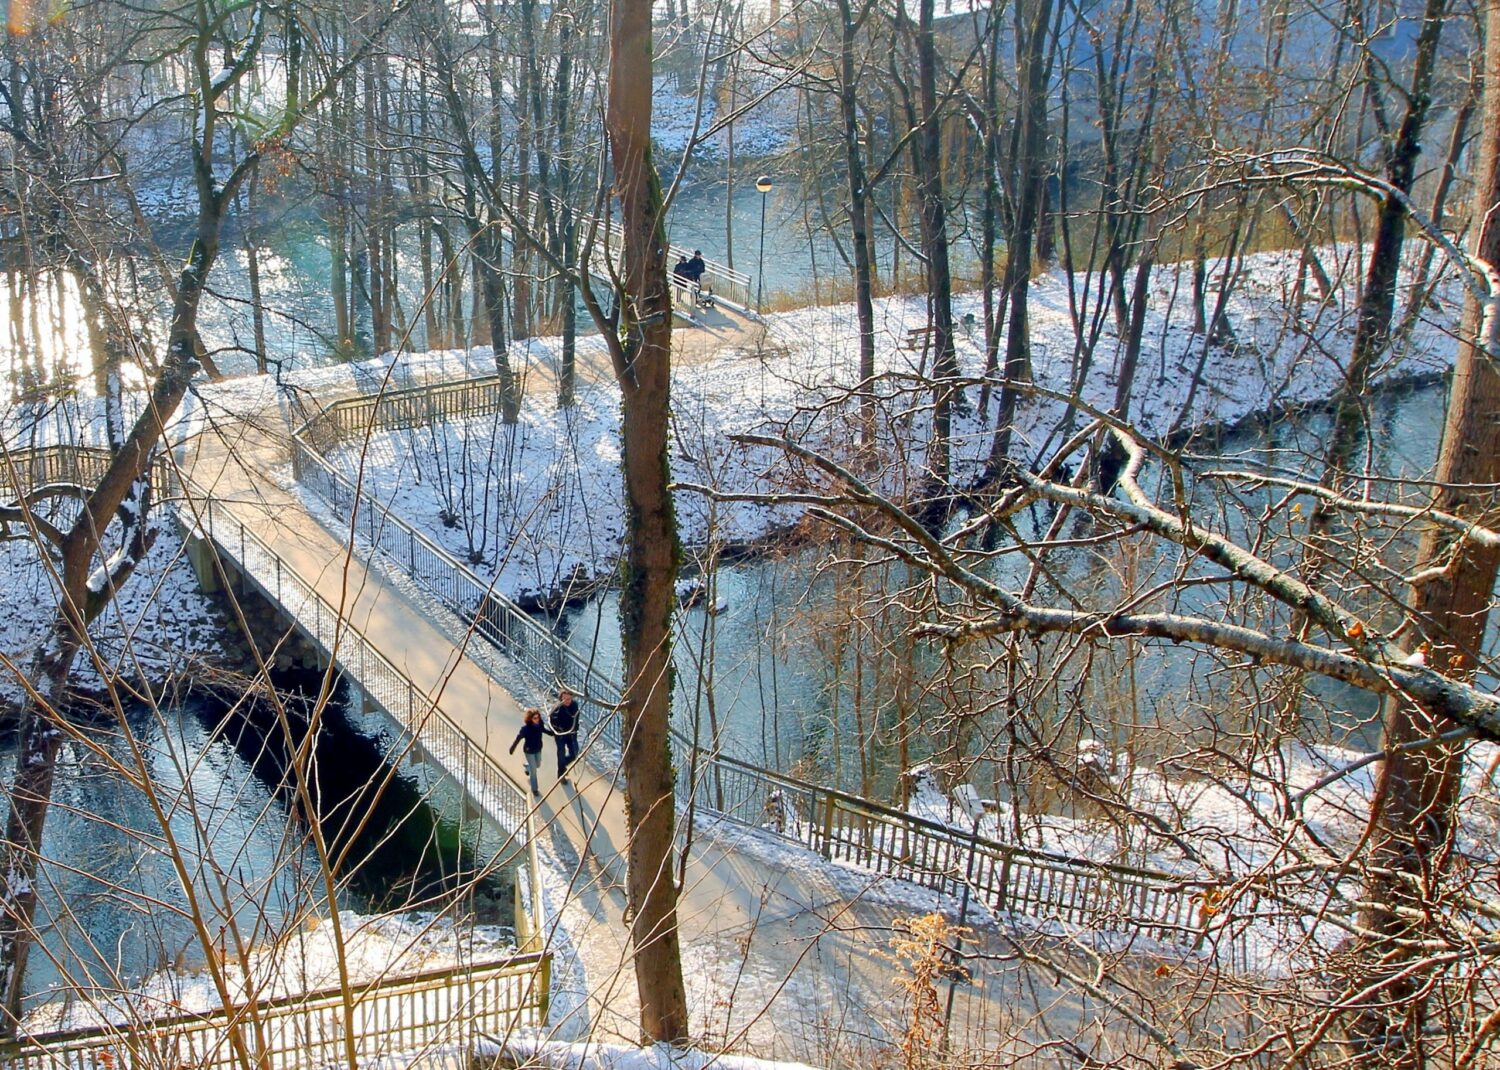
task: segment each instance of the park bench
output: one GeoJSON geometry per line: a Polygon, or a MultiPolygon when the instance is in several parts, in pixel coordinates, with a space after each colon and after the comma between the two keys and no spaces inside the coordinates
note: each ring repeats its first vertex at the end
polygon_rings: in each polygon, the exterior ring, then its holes
{"type": "Polygon", "coordinates": [[[929,343],[933,328],[929,326],[910,328],[906,333],[904,348],[910,351],[920,351],[926,348],[929,343]]]}

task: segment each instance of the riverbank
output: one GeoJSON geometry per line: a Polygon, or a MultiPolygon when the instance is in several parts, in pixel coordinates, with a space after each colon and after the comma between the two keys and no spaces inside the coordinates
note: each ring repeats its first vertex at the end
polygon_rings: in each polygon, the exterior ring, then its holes
{"type": "MultiPolygon", "coordinates": [[[[550,605],[611,576],[625,521],[618,476],[618,398],[610,383],[581,390],[575,407],[560,410],[550,395],[527,394],[519,423],[509,428],[491,418],[374,435],[365,447],[336,450],[333,459],[375,494],[512,598],[550,605]]],[[[737,444],[733,436],[750,433],[788,439],[836,458],[848,455],[858,423],[858,334],[852,306],[840,305],[768,316],[763,337],[722,349],[712,361],[674,370],[673,464],[682,541],[689,546],[758,546],[797,527],[804,510],[785,495],[822,485],[776,447],[737,444]]],[[[1330,301],[1310,311],[1293,312],[1288,299],[1298,264],[1293,254],[1267,253],[1248,258],[1225,315],[1237,341],[1233,347],[1212,347],[1189,327],[1190,266],[1159,270],[1146,317],[1146,346],[1127,413],[1145,436],[1182,442],[1185,429],[1221,431],[1326,400],[1341,380],[1340,361],[1352,343],[1353,306],[1330,301]]],[[[869,478],[898,500],[910,491],[928,461],[930,354],[907,346],[908,333],[927,324],[925,298],[893,297],[877,302],[878,470],[869,478]]],[[[1034,372],[1038,384],[1066,394],[1075,376],[1075,304],[1095,280],[1052,273],[1035,283],[1031,308],[1034,372]]],[[[1458,289],[1449,284],[1378,379],[1387,384],[1429,381],[1452,365],[1458,289]]],[[[952,483],[963,486],[982,476],[993,443],[995,402],[987,415],[978,411],[979,390],[971,385],[951,430],[952,483]]],[[[1058,443],[1067,407],[1058,400],[1023,398],[1012,430],[1012,460],[1032,467],[1058,443]]],[[[1105,317],[1079,397],[1096,408],[1113,409],[1123,346],[1105,317]]],[[[510,353],[522,377],[559,360],[556,340],[535,338],[510,353]]],[[[956,340],[960,374],[977,383],[983,377],[983,338],[971,330],[956,340]]],[[[431,362],[485,364],[482,350],[463,355],[430,355],[410,366],[431,367],[431,362]]],[[[982,314],[980,294],[955,298],[957,321],[982,314]]],[[[1355,252],[1329,249],[1329,258],[1355,252]]]]}

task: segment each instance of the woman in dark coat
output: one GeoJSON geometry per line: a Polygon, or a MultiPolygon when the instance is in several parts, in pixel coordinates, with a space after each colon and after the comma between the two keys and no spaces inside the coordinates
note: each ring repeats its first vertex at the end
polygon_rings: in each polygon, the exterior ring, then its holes
{"type": "Polygon", "coordinates": [[[525,719],[515,739],[509,747],[509,753],[514,754],[517,744],[523,744],[523,754],[533,796],[540,797],[540,792],[537,775],[540,766],[543,746],[543,736],[555,734],[543,724],[541,710],[534,708],[530,708],[525,711],[525,719]]]}

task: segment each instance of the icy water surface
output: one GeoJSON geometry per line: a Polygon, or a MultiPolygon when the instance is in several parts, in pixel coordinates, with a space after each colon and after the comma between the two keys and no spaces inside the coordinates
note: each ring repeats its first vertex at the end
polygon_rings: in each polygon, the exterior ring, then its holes
{"type": "MultiPolygon", "coordinates": [[[[259,705],[248,720],[210,697],[195,695],[158,711],[138,706],[127,716],[128,732],[116,721],[104,720],[65,745],[45,837],[38,922],[44,938],[28,964],[28,990],[41,1000],[58,984],[111,989],[131,986],[162,967],[193,970],[205,961],[204,934],[220,956],[262,944],[284,928],[328,913],[328,889],[311,825],[303,819],[310,800],[327,856],[338,860],[336,900],[341,907],[365,911],[446,908],[473,876],[461,830],[428,804],[428,794],[416,781],[392,774],[375,742],[352,731],[332,708],[314,751],[315,782],[300,791],[289,774],[285,738],[268,703],[259,705]]],[[[490,879],[458,904],[483,914],[482,920],[509,924],[498,879],[490,879]]],[[[13,762],[14,742],[5,741],[5,759],[13,762]]],[[[305,733],[294,716],[293,736],[305,733]]]]}

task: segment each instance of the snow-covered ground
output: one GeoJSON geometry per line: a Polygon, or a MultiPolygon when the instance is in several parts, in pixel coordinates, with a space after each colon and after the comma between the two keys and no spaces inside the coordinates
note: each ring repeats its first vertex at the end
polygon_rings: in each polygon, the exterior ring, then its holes
{"type": "MultiPolygon", "coordinates": [[[[529,392],[521,424],[511,433],[487,421],[375,437],[363,459],[367,483],[405,515],[430,527],[461,558],[473,552],[511,594],[548,590],[566,576],[601,574],[611,568],[622,524],[618,488],[618,400],[610,385],[584,389],[576,408],[560,411],[541,389],[529,392]],[[437,514],[446,509],[462,521],[456,529],[443,526],[437,514]]],[[[792,428],[805,442],[832,449],[851,435],[847,392],[854,382],[855,350],[852,309],[842,306],[773,316],[763,341],[677,372],[673,464],[679,480],[745,490],[779,486],[784,470],[779,451],[741,450],[726,439],[739,430],[792,428]]],[[[1135,413],[1145,431],[1159,435],[1180,424],[1235,421],[1269,406],[1325,396],[1349,337],[1348,310],[1330,306],[1314,319],[1286,315],[1286,288],[1295,260],[1281,254],[1256,257],[1229,317],[1244,346],[1211,355],[1189,410],[1189,370],[1203,342],[1177,326],[1171,308],[1179,280],[1165,270],[1156,289],[1135,413]]],[[[172,434],[179,440],[213,418],[285,407],[296,417],[317,399],[488,371],[489,353],[478,350],[394,359],[214,385],[191,399],[172,434]]],[[[1137,804],[1191,817],[1226,843],[1240,844],[1245,802],[1232,790],[1200,783],[1177,785],[1153,773],[1128,777],[1137,804]]],[[[785,976],[755,977],[724,948],[702,950],[693,972],[693,1002],[705,1016],[742,994],[745,1006],[771,1007],[785,988],[785,976]]],[[[679,495],[686,539],[756,539],[796,520],[795,507],[726,503],[713,508],[697,493],[679,495]]],[[[1073,347],[1066,281],[1054,274],[1038,282],[1033,312],[1038,380],[1065,384],[1073,347]]],[[[876,308],[884,394],[899,409],[904,378],[923,370],[923,354],[903,348],[904,332],[927,321],[921,299],[892,297],[876,308]]],[[[1114,857],[1123,847],[1101,823],[1025,816],[1037,846],[1091,857],[1114,857]]],[[[884,423],[891,486],[921,468],[924,417],[918,413],[884,423]]],[[[1386,374],[1418,374],[1441,370],[1452,359],[1447,312],[1420,329],[1404,361],[1386,374]]],[[[1308,811],[1330,828],[1357,819],[1369,785],[1366,771],[1309,798],[1308,811]]],[[[960,479],[975,473],[989,449],[988,427],[972,412],[955,422],[955,467],[960,479]]],[[[1023,403],[1015,450],[1029,464],[1059,417],[1059,405],[1041,401],[1023,403]]],[[[1105,408],[1112,404],[1116,347],[1107,330],[1083,397],[1105,408]]],[[[175,626],[194,619],[186,605],[141,625],[137,634],[167,650],[177,645],[175,626]]],[[[1287,756],[1294,784],[1312,784],[1346,756],[1308,753],[1287,756]]],[[[813,856],[765,836],[765,864],[820,865],[813,856]]],[[[511,352],[524,368],[556,362],[556,341],[542,338],[511,352]]],[[[892,890],[904,910],[955,906],[940,896],[901,886],[892,890]]],[[[965,374],[977,374],[983,360],[977,332],[960,338],[959,357],[965,374]]],[[[156,591],[191,590],[191,578],[165,538],[155,551],[178,563],[179,579],[152,584],[156,591]]],[[[980,314],[977,296],[959,297],[956,315],[980,314]]],[[[54,421],[57,438],[72,438],[80,422],[54,421]]],[[[879,883],[832,867],[828,880],[879,883]]],[[[171,1004],[184,982],[178,977],[156,998],[171,1004]]],[[[927,796],[917,803],[934,816],[947,802],[927,796]]],[[[987,819],[997,832],[1010,815],[1001,810],[987,819]]],[[[1168,867],[1175,860],[1162,853],[1151,860],[1168,867]]],[[[1224,862],[1257,862],[1249,852],[1224,862]]],[[[794,988],[787,995],[793,1002],[808,995],[794,988]]],[[[39,571],[20,562],[15,575],[39,571]]]]}
{"type": "MultiPolygon", "coordinates": [[[[365,486],[512,597],[539,595],[612,570],[623,527],[617,392],[611,383],[581,389],[576,406],[561,410],[547,390],[528,391],[519,425],[507,429],[492,418],[374,435],[367,448],[349,447],[334,456],[348,473],[362,472],[365,486]]],[[[1296,254],[1266,253],[1249,258],[1226,314],[1240,343],[1232,349],[1211,349],[1189,329],[1187,266],[1158,270],[1130,415],[1144,434],[1157,437],[1198,425],[1232,423],[1273,408],[1327,397],[1352,339],[1351,311],[1333,302],[1292,309],[1296,254]],[[1192,386],[1199,359],[1204,363],[1201,385],[1192,386]]],[[[858,360],[853,308],[843,304],[770,316],[763,340],[725,349],[713,362],[677,368],[674,378],[673,478],[730,493],[772,493],[799,486],[795,468],[778,448],[735,445],[730,436],[748,431],[787,436],[836,457],[847,456],[856,417],[852,396],[858,360]]],[[[929,414],[915,377],[931,369],[928,355],[904,347],[908,330],[927,325],[925,298],[895,297],[876,302],[876,326],[885,488],[899,498],[923,472],[929,414]]],[[[800,506],[711,501],[697,492],[678,492],[678,515],[684,542],[754,542],[797,521],[800,506]]],[[[1055,271],[1034,285],[1031,308],[1034,372],[1038,385],[1066,393],[1072,376],[1075,342],[1067,279],[1055,271]]],[[[1384,378],[1440,373],[1452,361],[1455,287],[1440,290],[1440,309],[1419,325],[1399,358],[1382,369],[1384,378]]],[[[961,486],[980,472],[990,453],[993,419],[977,413],[978,388],[971,386],[953,427],[953,481],[961,486]]],[[[1063,404],[1031,397],[1020,402],[1011,455],[1028,466],[1056,445],[1063,404]]],[[[1107,321],[1080,396],[1091,405],[1112,409],[1120,346],[1107,321]]],[[[558,365],[557,340],[537,338],[510,351],[519,373],[558,365]]],[[[957,354],[962,375],[978,378],[983,370],[982,330],[961,329],[957,354]]],[[[955,300],[956,321],[983,317],[979,295],[966,293],[955,300]]],[[[581,338],[581,349],[601,343],[581,338]]]]}
{"type": "MultiPolygon", "coordinates": [[[[228,958],[220,965],[232,1002],[268,1000],[340,987],[343,972],[352,986],[367,985],[380,980],[470,964],[500,961],[515,952],[511,931],[502,928],[454,924],[451,919],[429,915],[365,915],[342,910],[337,932],[331,918],[313,917],[249,951],[245,965],[228,958]]],[[[89,993],[89,999],[47,1003],[26,1021],[30,1032],[94,1028],[105,1024],[123,1024],[155,1016],[212,1012],[223,1006],[217,984],[207,969],[190,972],[169,969],[158,972],[130,993],[113,990],[89,993]]]]}
{"type": "MultiPolygon", "coordinates": [[[[176,528],[168,521],[132,578],[91,628],[92,649],[79,656],[72,679],[75,686],[90,693],[104,690],[106,676],[157,684],[215,661],[222,650],[221,618],[198,588],[176,528]]],[[[27,671],[41,637],[46,634],[59,600],[54,563],[44,561],[30,538],[0,542],[0,647],[11,664],[0,675],[0,703],[17,703],[25,692],[15,673],[27,671]]]]}

